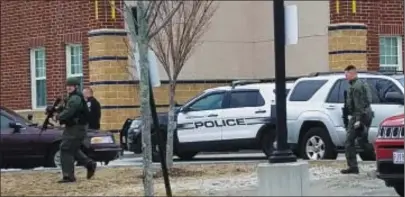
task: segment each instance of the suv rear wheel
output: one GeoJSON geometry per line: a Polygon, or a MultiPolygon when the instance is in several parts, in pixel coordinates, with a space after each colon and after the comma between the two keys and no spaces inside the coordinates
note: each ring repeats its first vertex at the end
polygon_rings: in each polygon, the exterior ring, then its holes
{"type": "Polygon", "coordinates": [[[336,159],[338,154],[335,150],[334,145],[326,129],[322,127],[313,127],[308,130],[303,137],[300,144],[300,154],[303,159],[311,160],[330,159],[336,159]]]}
{"type": "Polygon", "coordinates": [[[264,131],[261,141],[261,146],[262,150],[266,156],[266,157],[270,157],[275,148],[274,146],[276,139],[274,138],[276,138],[274,130],[268,130],[268,132],[264,131]]]}

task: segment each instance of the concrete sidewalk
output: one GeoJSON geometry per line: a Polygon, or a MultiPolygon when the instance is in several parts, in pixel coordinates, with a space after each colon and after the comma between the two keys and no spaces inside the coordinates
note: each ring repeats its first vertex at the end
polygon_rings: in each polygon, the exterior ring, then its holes
{"type": "MultiPolygon", "coordinates": [[[[370,170],[369,172],[364,172],[358,175],[340,175],[336,177],[315,180],[311,180],[310,185],[310,196],[398,196],[393,188],[386,187],[384,182],[376,178],[370,170]]],[[[257,188],[251,188],[242,188],[225,191],[210,192],[209,196],[257,196],[257,188]]]]}

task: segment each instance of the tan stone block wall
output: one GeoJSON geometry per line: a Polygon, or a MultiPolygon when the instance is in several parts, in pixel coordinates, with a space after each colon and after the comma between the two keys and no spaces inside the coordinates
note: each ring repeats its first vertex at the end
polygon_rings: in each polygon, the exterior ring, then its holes
{"type": "Polygon", "coordinates": [[[346,66],[350,65],[354,65],[360,70],[367,70],[367,31],[365,24],[353,24],[344,23],[340,24],[334,24],[330,25],[335,28],[329,30],[329,67],[331,71],[342,71],[346,66]],[[353,28],[339,28],[340,27],[349,26],[353,28]]]}
{"type": "Polygon", "coordinates": [[[367,55],[368,54],[365,53],[361,54],[337,54],[329,55],[329,64],[331,71],[343,71],[346,66],[350,65],[354,65],[359,70],[367,70],[367,55]]]}
{"type": "Polygon", "coordinates": [[[140,109],[122,109],[119,108],[115,109],[102,109],[101,125],[101,129],[104,130],[116,130],[121,129],[122,126],[125,120],[128,118],[134,117],[134,115],[139,113],[138,110],[140,109]]]}
{"type": "Polygon", "coordinates": [[[352,50],[367,50],[367,30],[361,29],[344,29],[342,30],[337,30],[329,31],[329,51],[333,51],[352,50]]]}
{"type": "Polygon", "coordinates": [[[89,79],[91,82],[104,81],[125,81],[131,79],[131,75],[129,73],[128,61],[126,60],[101,60],[97,61],[90,61],[89,64],[89,72],[90,74],[89,79]]]}
{"type": "Polygon", "coordinates": [[[115,56],[124,57],[128,56],[128,53],[127,40],[126,36],[114,35],[104,35],[100,36],[93,36],[89,37],[89,57],[111,56],[115,56]]]}
{"type": "Polygon", "coordinates": [[[92,88],[94,92],[94,95],[98,100],[102,106],[122,106],[135,105],[139,105],[137,87],[134,85],[93,85],[92,88]]]}

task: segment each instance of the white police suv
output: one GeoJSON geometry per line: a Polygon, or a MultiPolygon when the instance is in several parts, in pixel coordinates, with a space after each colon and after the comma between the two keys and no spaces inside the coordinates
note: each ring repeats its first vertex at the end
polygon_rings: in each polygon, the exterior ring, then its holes
{"type": "MultiPolygon", "coordinates": [[[[272,114],[271,106],[275,104],[275,84],[270,82],[265,83],[258,81],[252,81],[246,80],[233,82],[231,86],[225,86],[205,90],[185,104],[177,109],[176,115],[177,127],[174,138],[174,151],[177,156],[182,159],[190,159],[200,152],[223,152],[236,151],[244,149],[261,149],[266,155],[270,154],[273,148],[272,143],[275,137],[275,129],[274,113],[272,114]]],[[[141,153],[141,134],[140,130],[141,118],[127,120],[121,132],[121,140],[123,148],[137,153],[141,153]]],[[[168,117],[167,113],[158,113],[159,121],[162,131],[166,131],[167,121],[168,117]]],[[[286,82],[287,92],[294,82],[286,82]]],[[[157,145],[156,140],[153,140],[155,145],[157,145]]]]}

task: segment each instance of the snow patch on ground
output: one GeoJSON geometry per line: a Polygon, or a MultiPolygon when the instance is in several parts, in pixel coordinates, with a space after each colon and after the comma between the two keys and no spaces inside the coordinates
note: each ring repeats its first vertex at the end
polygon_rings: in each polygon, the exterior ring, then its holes
{"type": "MultiPolygon", "coordinates": [[[[171,185],[178,190],[195,190],[200,191],[201,195],[217,196],[222,195],[238,195],[237,191],[245,190],[248,191],[255,191],[258,183],[257,176],[256,172],[251,174],[247,174],[229,177],[223,177],[207,179],[195,179],[187,181],[180,183],[175,183],[171,185]]],[[[340,172],[341,169],[331,167],[323,166],[318,167],[312,167],[309,169],[310,181],[315,181],[340,177],[343,175],[340,172]]],[[[362,165],[362,173],[366,173],[374,169],[374,165],[370,164],[362,165]]]]}

